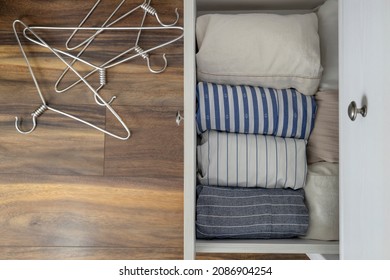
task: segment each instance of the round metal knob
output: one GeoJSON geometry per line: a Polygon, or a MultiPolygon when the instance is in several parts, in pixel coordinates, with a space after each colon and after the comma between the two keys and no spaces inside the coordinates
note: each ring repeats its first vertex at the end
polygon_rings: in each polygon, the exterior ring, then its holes
{"type": "Polygon", "coordinates": [[[180,112],[179,110],[176,114],[176,122],[178,126],[179,126],[181,122],[181,121],[185,118],[181,116],[180,112]]]}
{"type": "Polygon", "coordinates": [[[353,121],[355,120],[358,114],[361,114],[363,118],[364,117],[367,115],[367,106],[365,105],[364,104],[362,108],[357,108],[357,106],[355,102],[353,100],[348,107],[348,114],[349,118],[353,121]]]}

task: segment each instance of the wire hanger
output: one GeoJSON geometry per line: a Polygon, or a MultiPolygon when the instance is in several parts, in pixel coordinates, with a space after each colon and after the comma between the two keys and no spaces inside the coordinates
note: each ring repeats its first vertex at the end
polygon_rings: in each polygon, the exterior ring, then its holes
{"type": "MultiPolygon", "coordinates": [[[[106,69],[95,65],[79,57],[63,51],[56,48],[53,48],[39,40],[36,40],[30,37],[26,32],[31,30],[31,26],[30,28],[26,28],[23,30],[23,34],[25,38],[31,42],[43,47],[47,48],[53,52],[55,52],[74,59],[70,65],[71,65],[78,61],[87,65],[95,69],[91,72],[94,73],[97,71],[99,72],[99,77],[100,85],[96,90],[96,92],[100,92],[99,91],[106,83],[106,69]]],[[[101,102],[100,102],[96,95],[94,95],[95,101],[98,105],[103,106],[105,106],[105,104],[101,102]]],[[[111,104],[116,98],[116,96],[113,96],[110,101],[106,103],[111,104]]],[[[67,65],[67,71],[70,69],[67,65]]],[[[56,91],[60,93],[64,91],[56,91]]],[[[57,81],[56,85],[59,82],[57,81]]]]}
{"type": "Polygon", "coordinates": [[[175,9],[176,19],[173,23],[169,24],[166,24],[162,23],[155,8],[154,9],[151,5],[150,7],[150,0],[149,3],[145,3],[148,2],[145,0],[143,4],[140,5],[140,7],[150,14],[150,15],[155,16],[156,19],[161,26],[166,26],[164,27],[173,26],[178,22],[179,18],[178,8],[175,9]]]}
{"type": "MultiPolygon", "coordinates": [[[[168,27],[176,25],[179,19],[179,14],[177,8],[175,9],[176,19],[172,24],[166,24],[162,23],[155,8],[150,5],[151,0],[146,0],[141,4],[122,15],[111,23],[108,23],[111,19],[118,11],[122,6],[126,0],[122,0],[102,25],[101,27],[110,27],[114,24],[119,22],[133,13],[138,9],[142,9],[145,11],[144,16],[144,20],[147,13],[155,17],[159,24],[164,27],[168,27]]],[[[78,30],[76,29],[67,40],[65,45],[68,50],[74,50],[88,43],[101,33],[102,31],[98,30],[97,32],[86,39],[77,45],[72,47],[69,46],[71,41],[76,34],[78,30]]],[[[97,0],[96,2],[81,22],[78,27],[82,27],[84,24],[91,16],[98,6],[102,0],[97,0]]],[[[141,27],[144,24],[142,23],[141,27]]]]}
{"type": "Polygon", "coordinates": [[[28,134],[34,131],[37,125],[37,118],[41,116],[46,110],[50,110],[59,114],[63,115],[87,125],[115,138],[122,140],[127,140],[131,136],[131,132],[123,121],[113,108],[107,103],[101,97],[85,79],[54,50],[41,38],[32,30],[25,24],[19,20],[15,20],[13,24],[13,29],[18,43],[23,56],[25,60],[29,70],[31,76],[35,85],[39,96],[42,102],[42,104],[31,114],[33,126],[30,130],[25,131],[20,128],[19,122],[19,118],[15,116],[15,127],[17,131],[23,134],[28,134]],[[35,75],[28,58],[21,43],[16,27],[18,23],[22,25],[32,34],[43,44],[47,46],[53,53],[75,73],[87,86],[94,94],[110,111],[124,128],[126,132],[126,136],[120,136],[108,131],[93,124],[80,118],[57,109],[48,105],[42,93],[39,85],[35,75]]]}
{"type": "MultiPolygon", "coordinates": [[[[77,57],[51,47],[41,39],[38,41],[28,36],[27,31],[40,30],[44,29],[47,30],[75,30],[73,29],[82,30],[130,30],[165,30],[169,29],[182,31],[180,35],[169,41],[146,50],[138,49],[135,54],[116,62],[115,61],[138,48],[135,46],[130,48],[121,53],[99,66],[93,65],[91,63],[85,62],[95,68],[83,77],[78,75],[80,78],[66,88],[61,90],[62,93],[72,88],[96,72],[99,71],[101,85],[96,91],[100,90],[105,85],[106,81],[105,76],[106,70],[115,66],[133,59],[139,56],[147,56],[149,52],[153,51],[173,43],[181,39],[184,35],[184,28],[179,26],[161,27],[88,27],[49,27],[33,26],[31,27],[26,27],[23,32],[26,38],[32,42],[47,48],[58,55],[57,52],[74,58],[84,63],[85,61],[77,57]]],[[[99,102],[98,94],[95,94],[95,100],[99,105],[106,106],[105,103],[110,104],[115,98],[115,96],[108,102],[103,103],[99,102]]],[[[75,71],[70,63],[64,63],[73,71],[75,71]]],[[[32,34],[36,37],[39,37],[34,33],[32,34]]]]}
{"type": "MultiPolygon", "coordinates": [[[[143,27],[146,16],[148,14],[154,15],[161,26],[166,27],[174,26],[179,21],[179,16],[177,8],[175,9],[176,19],[172,24],[163,24],[159,18],[156,10],[152,7],[150,5],[151,0],[145,1],[140,5],[129,11],[110,23],[110,21],[126,1],[127,0],[122,0],[101,26],[103,28],[97,30],[94,34],[75,46],[70,47],[70,43],[76,34],[81,29],[75,29],[66,42],[66,48],[69,50],[73,50],[78,48],[84,46],[77,55],[77,57],[81,56],[88,47],[99,34],[104,31],[103,27],[109,27],[121,21],[139,9],[143,9],[144,13],[140,27],[143,27]]],[[[146,60],[149,71],[156,74],[161,73],[167,68],[168,62],[164,53],[162,57],[163,61],[163,66],[159,69],[156,70],[151,67],[150,60],[148,52],[146,52],[139,46],[139,42],[142,30],[143,29],[139,29],[134,49],[130,49],[122,53],[123,56],[133,50],[146,60]]],[[[64,77],[68,72],[70,68],[66,68],[60,76],[55,85],[55,91],[59,93],[65,92],[78,83],[73,84],[63,89],[59,89],[59,85],[64,77]]],[[[97,8],[101,1],[102,0],[98,0],[77,27],[82,27],[87,20],[97,8]]],[[[101,77],[101,81],[105,81],[105,75],[102,79],[102,74],[106,74],[102,71],[101,77]]],[[[102,88],[105,83],[101,82],[101,86],[98,90],[102,88]]],[[[109,104],[115,99],[115,95],[110,101],[109,104]]],[[[72,65],[77,61],[75,60],[70,63],[72,65]]],[[[100,105],[104,104],[100,104],[97,99],[96,102],[100,105]]],[[[118,59],[116,56],[113,60],[118,59]]],[[[104,63],[103,65],[100,67],[104,67],[104,63]]],[[[108,63],[112,61],[111,59],[108,63]]]]}
{"type": "MultiPolygon", "coordinates": [[[[164,53],[162,58],[164,63],[163,67],[158,70],[153,70],[150,64],[150,58],[148,53],[145,53],[144,49],[139,46],[139,41],[141,36],[142,30],[139,30],[136,41],[134,45],[134,51],[140,55],[141,57],[147,61],[147,65],[150,72],[156,74],[162,73],[167,68],[168,64],[168,62],[166,58],[166,54],[164,53]]],[[[141,6],[145,11],[141,24],[141,26],[143,26],[147,13],[150,13],[149,10],[152,9],[152,14],[154,9],[155,12],[155,9],[150,6],[150,4],[151,0],[149,0],[148,3],[144,2],[141,6]],[[147,8],[150,7],[149,9],[147,8]]],[[[158,21],[161,25],[166,27],[175,25],[179,19],[177,9],[176,7],[175,13],[176,11],[177,18],[175,22],[171,25],[163,25],[157,16],[158,21]]]]}

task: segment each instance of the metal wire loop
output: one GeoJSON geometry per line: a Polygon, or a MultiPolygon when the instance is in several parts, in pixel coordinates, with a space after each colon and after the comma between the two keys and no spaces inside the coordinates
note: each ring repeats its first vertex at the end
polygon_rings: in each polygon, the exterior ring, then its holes
{"type": "Polygon", "coordinates": [[[157,70],[152,69],[150,63],[150,59],[149,54],[142,49],[142,48],[137,45],[134,49],[143,59],[146,59],[148,68],[149,68],[149,71],[155,74],[158,74],[163,72],[167,68],[168,64],[165,53],[164,55],[163,53],[163,58],[164,64],[162,68],[157,70]]]}
{"type": "Polygon", "coordinates": [[[33,117],[38,118],[40,116],[48,109],[46,105],[44,104],[43,104],[30,115],[33,117]]]}
{"type": "Polygon", "coordinates": [[[102,86],[106,85],[106,70],[105,68],[101,68],[100,70],[99,68],[99,73],[100,85],[102,86]]]}
{"type": "MultiPolygon", "coordinates": [[[[15,117],[15,127],[17,131],[23,134],[28,134],[34,131],[37,125],[36,120],[36,119],[44,113],[48,108],[46,104],[42,104],[41,106],[32,113],[31,112],[33,126],[32,127],[30,130],[26,131],[21,130],[20,126],[19,125],[19,120],[18,117],[15,117]]],[[[22,118],[20,121],[21,122],[22,122],[22,118]]]]}
{"type": "Polygon", "coordinates": [[[157,12],[156,9],[151,6],[145,1],[140,7],[150,14],[150,15],[155,16],[157,12]]]}
{"type": "MultiPolygon", "coordinates": [[[[106,73],[106,68],[100,68],[99,71],[99,75],[100,87],[96,90],[97,92],[105,86],[107,82],[106,73]]],[[[101,106],[105,106],[105,103],[100,100],[100,99],[101,98],[96,95],[94,95],[95,102],[99,105],[101,106]]],[[[116,98],[116,96],[114,96],[106,103],[110,105],[116,98]]]]}
{"type": "Polygon", "coordinates": [[[149,54],[144,51],[141,47],[137,46],[135,46],[134,50],[144,59],[149,59],[149,54]]]}
{"type": "Polygon", "coordinates": [[[175,25],[178,21],[180,16],[179,15],[177,7],[175,10],[176,18],[176,19],[173,23],[169,24],[165,24],[161,21],[155,8],[153,8],[150,4],[145,1],[144,3],[140,5],[141,8],[151,15],[156,17],[156,19],[159,23],[161,25],[167,27],[175,25]]]}

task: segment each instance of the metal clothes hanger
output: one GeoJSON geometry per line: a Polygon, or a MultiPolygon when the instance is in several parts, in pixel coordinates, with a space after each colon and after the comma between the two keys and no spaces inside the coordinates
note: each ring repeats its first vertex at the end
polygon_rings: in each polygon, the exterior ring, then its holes
{"type": "MultiPolygon", "coordinates": [[[[144,49],[139,46],[139,42],[141,35],[142,30],[139,30],[136,41],[134,47],[134,51],[140,55],[141,57],[147,61],[147,65],[150,72],[156,74],[162,73],[167,68],[168,64],[168,63],[165,52],[163,55],[163,59],[164,63],[163,67],[158,70],[153,70],[150,64],[150,58],[148,53],[145,53],[144,49]]],[[[141,6],[145,11],[141,24],[141,26],[143,26],[147,13],[149,13],[153,14],[153,10],[155,13],[155,9],[150,6],[150,4],[151,0],[149,0],[148,3],[144,2],[141,6]],[[150,9],[152,9],[152,12],[149,12],[150,9]]],[[[177,7],[175,10],[177,17],[176,21],[172,24],[170,25],[166,25],[162,24],[157,15],[157,19],[161,26],[163,26],[167,27],[172,26],[176,24],[179,18],[179,13],[178,15],[177,7]]]]}
{"type": "MultiPolygon", "coordinates": [[[[66,42],[66,48],[69,50],[73,50],[78,48],[84,46],[74,58],[74,60],[69,64],[73,66],[76,61],[81,61],[79,58],[98,35],[104,31],[103,27],[109,27],[119,22],[130,15],[137,10],[141,8],[145,11],[142,20],[140,27],[143,27],[146,16],[148,14],[154,15],[161,26],[168,27],[175,25],[179,19],[179,15],[177,9],[175,9],[176,19],[174,23],[170,24],[163,24],[159,18],[156,10],[152,7],[150,5],[151,0],[145,1],[140,5],[129,11],[110,23],[109,22],[127,0],[122,0],[102,25],[102,29],[97,29],[95,33],[76,46],[72,47],[69,46],[71,41],[87,20],[96,9],[102,0],[98,0],[84,18],[79,25],[73,32],[66,42]]],[[[147,61],[147,66],[150,72],[157,74],[163,72],[167,67],[168,64],[165,53],[162,57],[163,61],[163,67],[157,70],[152,69],[148,51],[143,50],[139,45],[140,36],[143,29],[140,28],[138,32],[137,38],[133,49],[128,49],[120,55],[108,61],[107,64],[134,50],[136,53],[147,61]]],[[[83,78],[88,77],[97,71],[99,72],[100,87],[95,90],[98,91],[106,84],[106,77],[105,64],[103,64],[99,67],[95,67],[95,70],[83,78]]],[[[60,76],[55,84],[55,91],[59,93],[63,93],[78,84],[81,80],[62,89],[59,89],[59,85],[64,77],[70,69],[67,67],[60,76]]],[[[95,96],[95,100],[98,105],[105,106],[95,96]]],[[[108,103],[109,105],[115,100],[116,96],[113,96],[108,103]]],[[[28,37],[26,33],[24,37],[28,37]]]]}
{"type": "MultiPolygon", "coordinates": [[[[117,30],[165,30],[169,29],[182,31],[179,36],[169,41],[156,46],[151,48],[147,50],[143,50],[136,46],[132,47],[128,49],[99,66],[88,64],[96,68],[90,72],[83,77],[79,76],[79,79],[60,92],[64,92],[72,88],[96,72],[99,71],[100,77],[100,87],[94,91],[98,91],[105,85],[106,81],[105,76],[106,70],[115,66],[133,59],[139,56],[146,57],[148,56],[148,53],[155,50],[173,43],[181,39],[184,35],[184,28],[179,26],[163,27],[91,27],[49,27],[33,26],[31,27],[25,27],[23,32],[26,38],[32,42],[47,48],[58,55],[57,52],[74,58],[76,57],[67,53],[53,48],[48,45],[40,40],[38,41],[28,36],[27,31],[40,30],[44,29],[49,30],[117,30]],[[136,54],[116,62],[115,61],[132,51],[136,51],[136,54]]],[[[102,103],[99,101],[102,97],[98,98],[99,94],[95,94],[95,100],[99,105],[106,106],[105,103],[109,104],[116,98],[115,96],[109,101],[111,102],[102,103]]],[[[70,68],[71,64],[65,63],[73,72],[77,70],[70,68]]],[[[39,37],[34,33],[34,37],[39,37]]],[[[85,62],[78,58],[81,62],[85,62]]],[[[163,57],[165,58],[165,54],[163,57]]]]}
{"type": "MultiPolygon", "coordinates": [[[[143,26],[147,13],[155,16],[158,22],[162,26],[167,27],[174,26],[178,22],[179,18],[178,8],[175,9],[176,16],[176,20],[171,24],[166,24],[162,23],[156,11],[150,4],[151,0],[145,1],[140,5],[136,7],[129,11],[110,23],[109,22],[122,6],[126,0],[122,0],[102,25],[101,27],[110,27],[124,19],[139,9],[143,9],[145,12],[142,20],[141,27],[143,26]]],[[[103,30],[99,30],[94,34],[86,39],[84,41],[73,47],[69,46],[70,42],[74,37],[78,30],[76,28],[66,42],[66,48],[69,50],[74,50],[84,45],[84,47],[77,56],[80,56],[85,50],[92,42],[103,30]]],[[[150,63],[149,56],[143,52],[143,49],[138,46],[138,44],[142,30],[140,29],[138,33],[135,45],[136,48],[135,51],[141,54],[142,57],[147,60],[147,65],[151,73],[160,73],[164,71],[167,66],[167,62],[165,54],[163,55],[164,65],[161,69],[157,70],[152,69],[150,63]]],[[[98,0],[84,18],[81,22],[78,27],[82,27],[86,21],[96,9],[99,4],[100,4],[101,0],[98,0]]],[[[59,79],[59,81],[63,78],[63,74],[59,79]]],[[[63,71],[67,73],[67,70],[63,71]]]]}
{"type": "MultiPolygon", "coordinates": [[[[84,45],[83,49],[77,54],[77,57],[80,57],[93,41],[96,36],[103,31],[97,31],[95,34],[88,38],[80,44],[74,47],[69,46],[70,42],[74,37],[78,30],[76,28],[66,42],[65,45],[68,50],[72,50],[76,49],[81,46],[84,45]]],[[[72,87],[68,87],[62,90],[59,90],[59,85],[64,77],[68,72],[70,68],[66,66],[66,68],[60,76],[56,82],[54,88],[57,93],[61,93],[67,91],[72,87]]],[[[98,92],[103,88],[106,83],[106,72],[104,68],[102,68],[98,70],[99,74],[100,87],[95,90],[98,92]]],[[[101,1],[102,0],[98,0],[84,18],[81,22],[78,27],[82,27],[86,20],[89,18],[101,1]]],[[[105,27],[106,25],[121,7],[126,0],[122,0],[114,10],[113,12],[106,20],[101,27],[105,27]]],[[[101,103],[94,94],[95,101],[99,106],[104,106],[104,103],[101,103]]],[[[107,104],[111,104],[116,98],[114,95],[107,104]]],[[[77,59],[75,59],[69,64],[73,66],[77,59]]],[[[94,74],[97,71],[93,71],[94,74]]]]}
{"type": "Polygon", "coordinates": [[[151,5],[150,7],[150,0],[147,4],[145,0],[144,3],[139,6],[151,15],[154,16],[155,16],[156,19],[161,26],[170,27],[168,26],[173,26],[177,23],[179,19],[179,15],[177,7],[175,10],[176,18],[176,19],[173,23],[169,24],[166,24],[162,23],[155,8],[154,9],[151,5]]]}
{"type": "MultiPolygon", "coordinates": [[[[108,23],[111,19],[119,10],[126,0],[122,0],[106,20],[101,27],[109,27],[119,22],[133,13],[138,9],[142,9],[145,11],[144,18],[147,13],[155,17],[158,22],[161,26],[167,27],[174,26],[178,22],[179,18],[178,8],[175,9],[176,19],[172,24],[166,24],[162,23],[155,8],[150,5],[151,0],[146,0],[141,4],[126,13],[122,15],[117,19],[110,23],[108,23]]],[[[69,46],[71,41],[79,30],[75,30],[67,40],[65,45],[68,50],[74,50],[86,44],[87,44],[102,32],[98,30],[97,32],[86,39],[77,45],[72,47],[69,46]]],[[[78,27],[82,27],[87,20],[97,8],[101,1],[102,0],[97,0],[94,5],[81,22],[78,27]]]]}
{"type": "MultiPolygon", "coordinates": [[[[55,52],[74,59],[73,60],[70,64],[72,66],[77,61],[81,62],[93,68],[96,68],[91,72],[94,73],[97,71],[99,72],[99,76],[100,86],[96,89],[97,93],[106,83],[106,69],[95,65],[79,57],[63,51],[56,48],[52,48],[47,44],[35,39],[32,38],[26,33],[32,29],[30,28],[24,28],[23,33],[24,37],[31,42],[43,47],[50,49],[53,52],[55,52]]],[[[98,105],[103,106],[105,106],[105,104],[99,101],[99,100],[96,95],[94,95],[95,101],[98,105]]],[[[110,101],[106,103],[111,104],[116,98],[116,96],[113,96],[110,101]]],[[[66,67],[66,73],[70,68],[71,67],[66,67]]],[[[65,92],[63,91],[59,91],[55,90],[59,93],[65,92]]],[[[58,84],[58,80],[56,84],[57,85],[58,84]]]]}
{"type": "MultiPolygon", "coordinates": [[[[30,37],[30,36],[26,33],[32,29],[26,27],[23,31],[23,33],[24,37],[31,42],[43,47],[50,49],[53,52],[57,52],[55,53],[63,55],[74,59],[74,61],[78,61],[87,65],[93,68],[95,68],[94,72],[99,71],[100,81],[100,87],[95,91],[99,91],[106,83],[106,73],[105,68],[100,67],[81,58],[64,51],[60,50],[59,49],[50,47],[47,43],[42,43],[42,41],[36,40],[30,37]]],[[[97,103],[103,106],[105,104],[101,103],[97,103]]],[[[109,104],[113,101],[111,100],[112,101],[108,102],[109,104]]],[[[115,99],[114,96],[113,99],[115,99]]]]}
{"type": "Polygon", "coordinates": [[[122,140],[127,140],[131,136],[131,132],[123,121],[113,108],[107,103],[101,97],[85,79],[54,50],[41,38],[32,30],[25,24],[19,20],[15,20],[13,24],[13,29],[18,43],[23,56],[25,60],[29,70],[31,76],[35,85],[39,96],[43,104],[31,114],[33,126],[30,130],[25,131],[20,128],[19,122],[19,118],[15,116],[15,127],[17,131],[23,134],[28,134],[34,131],[37,125],[37,118],[43,114],[46,110],[50,110],[59,114],[63,115],[87,125],[115,138],[122,140]],[[17,24],[21,24],[32,34],[39,40],[41,44],[45,45],[65,64],[81,79],[94,94],[110,111],[124,128],[126,132],[126,136],[121,136],[108,131],[80,118],[57,109],[48,105],[43,95],[28,58],[21,43],[16,27],[17,24]]]}

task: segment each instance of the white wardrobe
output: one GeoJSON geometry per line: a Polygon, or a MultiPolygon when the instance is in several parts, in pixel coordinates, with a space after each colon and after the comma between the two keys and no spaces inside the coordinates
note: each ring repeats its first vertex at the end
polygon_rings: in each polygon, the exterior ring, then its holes
{"type": "Polygon", "coordinates": [[[390,121],[385,113],[390,100],[390,0],[339,0],[339,74],[340,196],[340,241],[323,241],[302,239],[238,240],[196,240],[195,228],[196,184],[196,151],[197,139],[195,117],[196,62],[195,57],[196,50],[195,23],[197,15],[208,13],[235,13],[260,12],[265,10],[286,13],[309,11],[322,4],[325,0],[244,0],[240,1],[226,0],[185,0],[184,23],[185,32],[184,47],[185,51],[184,64],[184,161],[185,165],[184,184],[184,259],[194,259],[197,253],[294,253],[317,254],[339,254],[341,259],[390,259],[390,185],[386,180],[386,175],[390,173],[390,149],[386,144],[390,131],[390,121]],[[363,117],[359,108],[367,106],[367,115],[363,117]],[[357,115],[353,122],[347,114],[357,115]],[[349,105],[355,100],[355,108],[349,105]]]}

